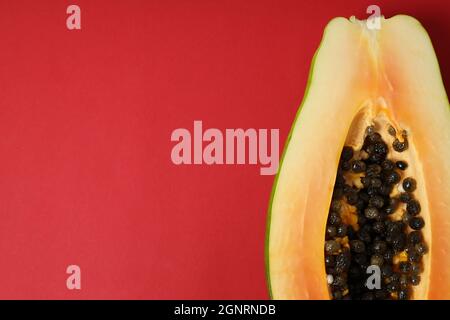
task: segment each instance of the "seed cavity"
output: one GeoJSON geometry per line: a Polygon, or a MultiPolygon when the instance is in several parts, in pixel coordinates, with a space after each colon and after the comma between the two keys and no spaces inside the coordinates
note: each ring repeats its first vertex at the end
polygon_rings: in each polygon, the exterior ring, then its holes
{"type": "Polygon", "coordinates": [[[325,238],[325,266],[331,299],[379,300],[384,299],[407,300],[413,296],[413,287],[419,285],[421,280],[420,275],[423,271],[422,257],[428,253],[428,247],[423,238],[422,231],[425,225],[424,219],[420,216],[421,208],[419,201],[414,197],[418,182],[412,177],[402,176],[408,167],[407,161],[390,159],[391,152],[403,152],[408,149],[407,131],[402,131],[400,141],[393,126],[388,126],[388,134],[394,138],[391,146],[385,142],[373,124],[366,128],[364,140],[360,149],[356,150],[350,146],[345,146],[342,151],[327,222],[325,238]],[[371,289],[366,286],[368,266],[378,266],[381,273],[381,284],[379,288],[371,289]],[[399,211],[403,210],[402,214],[393,214],[399,211]]]}

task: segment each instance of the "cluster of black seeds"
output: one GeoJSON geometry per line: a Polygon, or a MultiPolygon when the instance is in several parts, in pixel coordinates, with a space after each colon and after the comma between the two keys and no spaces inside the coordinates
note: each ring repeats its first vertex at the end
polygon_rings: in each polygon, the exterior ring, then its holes
{"type": "MultiPolygon", "coordinates": [[[[353,147],[345,146],[342,151],[326,228],[325,259],[327,278],[333,299],[410,299],[412,287],[419,284],[422,270],[422,257],[429,250],[423,239],[421,230],[424,226],[424,219],[419,216],[421,209],[420,203],[414,197],[413,193],[417,187],[416,180],[411,177],[401,177],[408,164],[403,161],[393,161],[387,158],[389,147],[383,140],[380,134],[375,131],[374,127],[370,126],[367,131],[361,152],[365,156],[355,159],[353,147]],[[381,289],[369,289],[366,285],[367,278],[372,274],[367,274],[367,268],[372,265],[379,266],[381,273],[381,289]],[[342,208],[346,204],[356,207],[357,221],[355,228],[343,219],[342,208]],[[362,187],[347,184],[344,177],[346,173],[360,174],[362,187]],[[402,220],[394,220],[391,215],[404,205],[402,220]],[[390,197],[393,188],[398,188],[400,183],[404,191],[396,197],[390,197]],[[399,259],[401,263],[394,263],[394,257],[402,253],[405,258],[399,259]]],[[[397,152],[402,152],[408,148],[406,133],[403,133],[403,142],[395,139],[391,148],[397,152]]],[[[390,127],[389,133],[395,136],[395,131],[390,127]]]]}

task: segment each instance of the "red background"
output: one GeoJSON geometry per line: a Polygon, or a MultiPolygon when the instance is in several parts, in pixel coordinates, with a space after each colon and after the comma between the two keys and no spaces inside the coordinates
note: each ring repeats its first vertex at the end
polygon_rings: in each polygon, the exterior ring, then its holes
{"type": "Polygon", "coordinates": [[[264,262],[264,241],[267,205],[274,176],[260,176],[258,166],[174,166],[170,158],[172,129],[183,127],[192,128],[193,120],[202,120],[205,128],[280,128],[280,142],[282,146],[302,97],[312,56],[319,43],[326,23],[334,16],[366,18],[366,6],[377,3],[386,17],[405,12],[417,17],[429,31],[441,64],[444,80],[450,81],[449,10],[447,1],[262,1],[40,1],[0,0],[0,298],[84,298],[267,299],[264,262]],[[82,9],[82,31],[69,31],[66,27],[66,7],[74,2],[82,9]],[[69,291],[66,287],[66,266],[78,264],[82,271],[82,291],[69,291]]]}

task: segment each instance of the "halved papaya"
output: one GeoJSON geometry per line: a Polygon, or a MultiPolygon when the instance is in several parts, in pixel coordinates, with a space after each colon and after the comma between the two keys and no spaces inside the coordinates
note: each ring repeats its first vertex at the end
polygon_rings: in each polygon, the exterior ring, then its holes
{"type": "Polygon", "coordinates": [[[450,299],[450,165],[450,109],[435,53],[427,33],[418,21],[408,16],[400,15],[387,19],[382,18],[380,30],[369,30],[364,20],[335,18],[326,27],[322,41],[314,57],[305,95],[288,138],[270,201],[266,245],[266,269],[271,298],[277,299],[450,299]],[[366,270],[371,266],[379,266],[379,286],[368,287],[368,277],[376,274],[366,270]]]}

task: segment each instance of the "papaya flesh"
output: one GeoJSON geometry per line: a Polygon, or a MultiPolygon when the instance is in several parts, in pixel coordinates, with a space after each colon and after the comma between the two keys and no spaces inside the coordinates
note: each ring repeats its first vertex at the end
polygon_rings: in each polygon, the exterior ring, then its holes
{"type": "Polygon", "coordinates": [[[358,251],[358,239],[366,246],[366,261],[360,267],[389,265],[396,275],[406,274],[411,282],[411,273],[402,269],[420,263],[419,280],[402,287],[402,283],[390,291],[393,282],[383,276],[381,284],[385,299],[450,299],[450,165],[450,107],[441,76],[437,59],[426,31],[416,19],[402,14],[388,19],[381,18],[381,29],[369,30],[365,21],[355,19],[335,18],[326,27],[321,44],[314,57],[306,91],[287,141],[270,200],[266,241],[266,267],[270,294],[273,299],[334,299],[348,297],[354,299],[374,296],[365,285],[352,283],[348,267],[344,273],[334,273],[325,263],[343,254],[353,265],[358,251]],[[411,258],[415,250],[408,241],[415,229],[420,235],[420,243],[425,249],[418,259],[411,258]],[[354,232],[341,237],[329,234],[333,218],[354,232]],[[382,251],[381,264],[374,255],[380,247],[375,247],[375,241],[381,241],[394,254],[388,260],[382,251]],[[395,237],[402,238],[399,245],[385,229],[396,223],[402,226],[395,237]],[[341,291],[335,286],[336,276],[343,277],[345,281],[341,291]],[[377,172],[388,159],[395,167],[377,172]],[[377,176],[383,185],[371,185],[370,175],[377,176]],[[393,199],[400,203],[391,213],[387,208],[393,199]],[[369,240],[361,238],[362,228],[369,228],[369,240]],[[351,190],[358,195],[353,201],[348,194],[336,195],[351,190]],[[374,225],[382,226],[383,231],[378,235],[374,225]],[[381,158],[375,157],[381,148],[381,158]],[[368,199],[361,200],[363,192],[368,199]]]}

